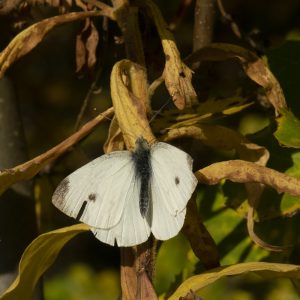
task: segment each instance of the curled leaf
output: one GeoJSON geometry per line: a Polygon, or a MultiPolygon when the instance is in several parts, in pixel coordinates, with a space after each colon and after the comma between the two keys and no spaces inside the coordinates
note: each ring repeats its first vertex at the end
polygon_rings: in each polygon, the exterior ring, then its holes
{"type": "Polygon", "coordinates": [[[182,109],[187,106],[188,107],[192,106],[193,104],[197,103],[197,96],[191,82],[192,78],[192,72],[183,62],[180,57],[180,54],[177,48],[174,37],[170,30],[167,27],[167,25],[161,14],[161,13],[157,6],[150,0],[146,0],[141,2],[142,5],[145,5],[148,10],[153,18],[158,32],[160,36],[161,41],[166,60],[163,75],[165,82],[167,88],[172,98],[175,105],[178,109],[182,109]]]}
{"type": "Polygon", "coordinates": [[[212,185],[219,183],[222,179],[227,179],[234,182],[243,183],[253,182],[260,183],[267,185],[275,189],[279,193],[285,192],[296,197],[300,197],[300,180],[266,167],[261,166],[253,163],[240,160],[230,160],[228,161],[215,163],[196,172],[195,174],[200,183],[212,185]]]}
{"type": "Polygon", "coordinates": [[[243,263],[227,266],[220,267],[203,273],[199,275],[192,276],[181,284],[178,288],[167,300],[176,300],[185,295],[191,290],[195,292],[213,283],[219,279],[228,276],[238,275],[250,273],[254,273],[261,276],[271,278],[285,277],[295,279],[300,279],[300,266],[296,265],[275,263],[259,262],[250,262],[248,263],[243,263]]]}
{"type": "Polygon", "coordinates": [[[94,127],[113,114],[113,108],[110,108],[80,128],[80,130],[75,133],[65,140],[56,146],[44,153],[36,157],[29,161],[10,169],[5,169],[0,171],[0,194],[4,192],[8,187],[15,183],[19,181],[31,179],[34,176],[44,167],[49,163],[53,161],[68,150],[71,147],[91,132],[94,127]]]}
{"type": "Polygon", "coordinates": [[[200,260],[203,264],[206,269],[211,269],[219,266],[219,256],[217,248],[215,243],[213,239],[202,222],[198,214],[195,200],[195,194],[192,198],[188,203],[187,208],[187,212],[184,225],[182,230],[188,239],[195,254],[200,260]]]}
{"type": "Polygon", "coordinates": [[[222,43],[216,43],[200,49],[189,56],[186,60],[187,64],[191,65],[196,62],[208,60],[213,61],[220,61],[232,58],[238,59],[242,66],[245,72],[249,77],[251,79],[259,85],[263,87],[265,91],[268,100],[274,108],[276,115],[279,115],[280,111],[286,108],[286,104],[283,92],[279,83],[276,78],[270,70],[265,62],[254,53],[244,48],[235,45],[222,43]]]}
{"type": "Polygon", "coordinates": [[[88,12],[75,12],[53,17],[44,20],[32,25],[24,30],[18,34],[0,54],[0,78],[4,75],[5,71],[16,61],[21,57],[25,55],[38,45],[43,39],[46,34],[56,26],[82,19],[89,17],[103,15],[103,12],[99,11],[90,11],[88,12]]]}
{"type": "Polygon", "coordinates": [[[63,228],[43,234],[36,238],[25,250],[19,264],[19,273],[16,279],[0,298],[2,300],[32,299],[35,286],[39,279],[43,274],[54,262],[57,256],[65,244],[71,239],[79,233],[88,231],[89,227],[84,224],[79,224],[72,226],[63,228]]]}
{"type": "Polygon", "coordinates": [[[134,82],[139,78],[144,78],[144,69],[140,66],[128,60],[122,60],[114,65],[111,75],[111,94],[116,117],[121,130],[124,136],[125,143],[128,148],[131,149],[135,148],[136,139],[142,135],[149,143],[153,143],[155,139],[148,122],[147,115],[147,105],[146,99],[139,98],[144,95],[144,82],[134,82]]]}

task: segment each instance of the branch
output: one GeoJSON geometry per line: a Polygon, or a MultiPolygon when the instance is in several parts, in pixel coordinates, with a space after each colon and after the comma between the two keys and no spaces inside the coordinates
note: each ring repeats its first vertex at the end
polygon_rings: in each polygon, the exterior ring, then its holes
{"type": "Polygon", "coordinates": [[[26,162],[11,169],[5,169],[0,172],[0,194],[13,184],[19,181],[31,179],[33,177],[43,168],[48,164],[69,150],[72,146],[78,142],[90,133],[94,127],[113,114],[114,110],[113,108],[110,108],[104,112],[98,115],[98,116],[81,127],[81,129],[59,144],[46,152],[36,157],[31,160],[26,162]]]}

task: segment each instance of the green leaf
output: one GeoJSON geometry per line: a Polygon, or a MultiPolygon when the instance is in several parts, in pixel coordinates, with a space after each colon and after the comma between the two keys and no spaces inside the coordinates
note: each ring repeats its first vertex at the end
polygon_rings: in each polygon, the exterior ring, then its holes
{"type": "MultiPolygon", "coordinates": [[[[293,215],[298,212],[299,212],[300,208],[300,199],[298,198],[285,193],[282,198],[281,201],[280,210],[283,216],[284,215],[293,215]]],[[[297,152],[292,154],[292,158],[293,164],[289,169],[287,169],[285,173],[296,178],[300,179],[300,152],[297,152]]]]}
{"type": "Polygon", "coordinates": [[[296,148],[300,148],[300,121],[296,118],[292,112],[287,110],[283,110],[282,112],[281,110],[282,115],[281,117],[277,119],[278,124],[278,128],[274,134],[278,141],[285,146],[296,148]]]}
{"type": "Polygon", "coordinates": [[[52,265],[63,246],[71,239],[78,234],[89,230],[88,226],[84,224],[78,224],[72,226],[63,228],[40,235],[25,249],[19,264],[19,273],[16,279],[0,298],[2,300],[9,300],[32,299],[32,295],[37,282],[43,273],[52,265]]]}
{"type": "Polygon", "coordinates": [[[195,292],[206,286],[213,283],[219,279],[226,276],[239,275],[249,273],[254,273],[262,276],[266,278],[288,277],[293,279],[300,278],[300,266],[296,265],[286,264],[273,263],[261,262],[251,262],[247,263],[243,263],[227,266],[220,267],[191,277],[182,283],[172,296],[167,299],[174,300],[184,296],[191,290],[195,292]]]}

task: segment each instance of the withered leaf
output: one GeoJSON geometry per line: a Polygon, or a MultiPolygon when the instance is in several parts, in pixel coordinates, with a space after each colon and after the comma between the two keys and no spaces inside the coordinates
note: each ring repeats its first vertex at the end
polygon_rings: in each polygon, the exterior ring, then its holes
{"type": "Polygon", "coordinates": [[[287,108],[283,92],[279,83],[264,61],[252,52],[244,48],[235,45],[222,43],[216,43],[200,49],[193,53],[185,60],[188,65],[191,65],[196,62],[209,60],[214,61],[220,61],[232,58],[238,59],[242,66],[245,72],[249,77],[251,79],[259,85],[263,87],[265,91],[268,100],[274,108],[276,115],[279,115],[281,109],[287,108]]]}
{"type": "Polygon", "coordinates": [[[0,78],[4,75],[5,71],[16,61],[21,57],[25,55],[38,45],[42,41],[46,34],[56,26],[67,23],[93,16],[103,15],[103,12],[99,11],[90,11],[88,12],[75,12],[53,17],[44,20],[32,25],[24,30],[18,34],[0,54],[0,78]]]}
{"type": "Polygon", "coordinates": [[[192,71],[183,62],[180,57],[180,54],[176,45],[174,37],[170,30],[167,27],[167,25],[161,14],[161,13],[157,6],[150,0],[146,0],[144,1],[140,1],[141,5],[145,5],[148,10],[153,18],[158,32],[160,37],[166,61],[164,70],[163,75],[167,89],[172,98],[175,105],[178,109],[182,109],[187,106],[188,107],[192,106],[193,104],[197,103],[197,96],[195,91],[192,85],[192,71]]]}
{"type": "Polygon", "coordinates": [[[296,197],[300,197],[300,180],[266,167],[258,165],[254,163],[241,160],[230,160],[228,161],[215,163],[210,165],[209,166],[199,170],[195,174],[200,183],[212,185],[219,183],[222,179],[227,179],[231,181],[241,183],[245,183],[252,182],[261,183],[269,186],[275,189],[279,193],[285,192],[296,197]]]}

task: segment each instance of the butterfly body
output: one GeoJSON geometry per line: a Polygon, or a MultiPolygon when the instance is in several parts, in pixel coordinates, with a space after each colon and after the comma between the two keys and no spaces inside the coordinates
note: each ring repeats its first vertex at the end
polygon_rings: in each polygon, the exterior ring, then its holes
{"type": "Polygon", "coordinates": [[[136,149],[132,153],[132,157],[135,167],[136,178],[140,181],[140,191],[139,204],[141,215],[144,217],[148,211],[149,204],[151,196],[150,188],[150,182],[152,173],[151,164],[150,149],[149,145],[143,137],[139,137],[136,142],[136,149]]]}
{"type": "Polygon", "coordinates": [[[168,144],[160,142],[150,146],[144,138],[140,137],[136,142],[136,147],[134,151],[117,151],[103,155],[80,168],[64,179],[57,188],[52,199],[54,205],[66,214],[91,226],[96,238],[110,245],[118,244],[118,246],[131,246],[139,244],[147,240],[151,232],[157,239],[166,240],[177,234],[183,225],[186,211],[186,205],[196,187],[197,181],[192,171],[192,159],[188,154],[177,148],[168,144]]]}

